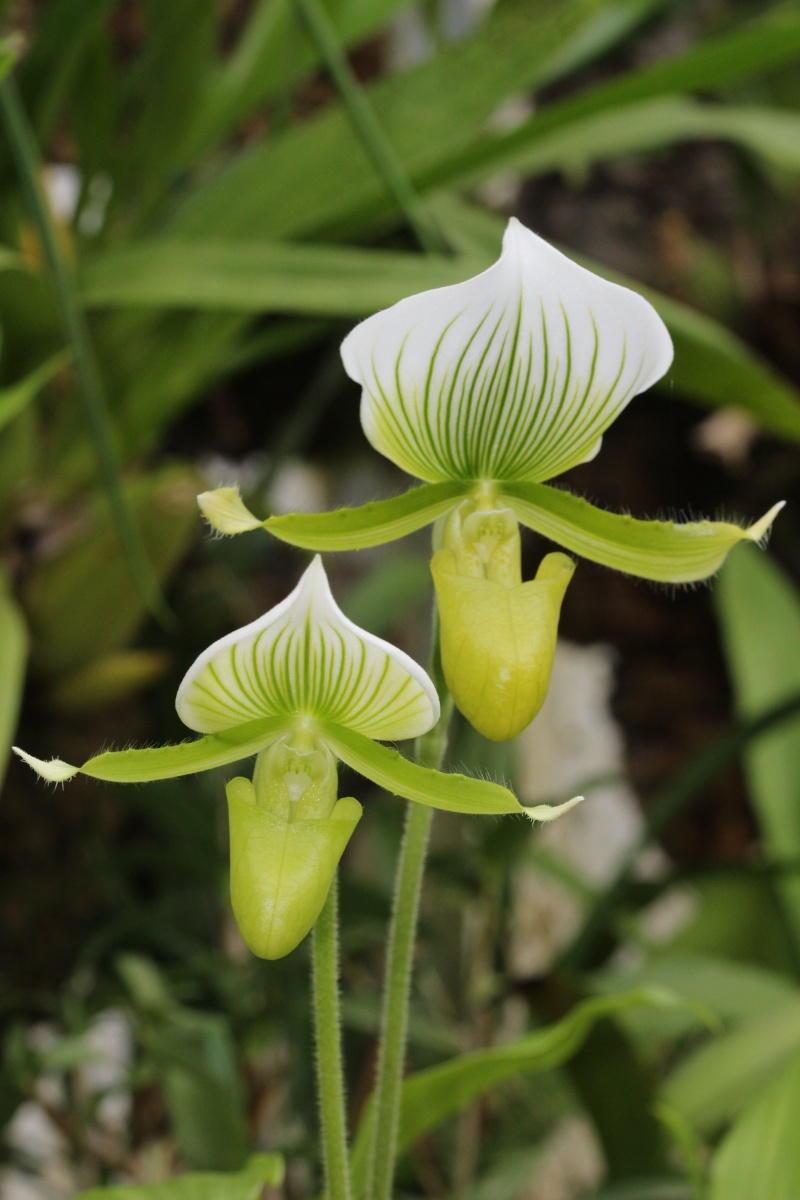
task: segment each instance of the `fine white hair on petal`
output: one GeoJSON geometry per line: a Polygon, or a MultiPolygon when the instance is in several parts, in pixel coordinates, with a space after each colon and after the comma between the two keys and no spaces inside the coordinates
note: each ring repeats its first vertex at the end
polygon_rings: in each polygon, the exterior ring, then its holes
{"type": "Polygon", "coordinates": [[[76,775],[79,769],[59,759],[43,760],[37,758],[18,747],[12,746],[13,752],[45,780],[55,783],[63,783],[76,775]]]}
{"type": "Polygon", "coordinates": [[[361,420],[366,436],[379,451],[413,475],[432,482],[448,479],[544,481],[594,455],[602,434],[633,396],[647,389],[669,369],[673,352],[668,331],[653,307],[639,294],[585,270],[512,218],[504,235],[502,256],[492,267],[466,282],[414,295],[360,323],[343,342],[341,353],[347,374],[362,386],[361,420]]]}
{"type": "Polygon", "coordinates": [[[261,717],[288,715],[308,716],[344,726],[373,738],[402,739],[417,736],[432,727],[439,718],[439,699],[432,681],[416,662],[391,644],[359,628],[344,615],[334,601],[320,557],[316,556],[291,594],[259,619],[217,641],[199,656],[182,681],[175,700],[178,714],[188,727],[203,733],[219,732],[261,717]]]}

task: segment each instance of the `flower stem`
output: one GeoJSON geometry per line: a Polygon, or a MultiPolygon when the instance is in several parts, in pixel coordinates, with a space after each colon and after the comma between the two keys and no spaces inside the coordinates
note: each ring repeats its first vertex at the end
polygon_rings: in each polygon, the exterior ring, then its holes
{"type": "Polygon", "coordinates": [[[342,1058],[338,968],[338,873],[334,877],[327,900],[313,930],[313,983],[317,1052],[317,1070],[322,1129],[322,1141],[325,1178],[325,1193],[328,1200],[352,1200],[347,1142],[345,1091],[342,1058]]]}
{"type": "MultiPolygon", "coordinates": [[[[374,1104],[374,1117],[368,1165],[366,1194],[367,1200],[391,1200],[394,1174],[402,1081],[406,1050],[409,1002],[420,898],[428,844],[434,809],[412,802],[408,805],[405,828],[397,870],[387,956],[381,1030],[374,1104]]],[[[415,758],[423,765],[438,769],[443,762],[453,704],[441,673],[437,617],[435,613],[430,674],[437,686],[442,702],[442,715],[436,727],[418,740],[415,758]]]]}

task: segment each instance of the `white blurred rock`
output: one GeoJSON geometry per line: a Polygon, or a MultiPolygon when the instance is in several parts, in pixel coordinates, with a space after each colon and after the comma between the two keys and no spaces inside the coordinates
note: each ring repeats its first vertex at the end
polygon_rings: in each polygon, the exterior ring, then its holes
{"type": "Polygon", "coordinates": [[[122,1132],[127,1124],[132,1102],[129,1086],[129,1076],[134,1054],[134,1038],[130,1017],[121,1009],[106,1009],[95,1018],[87,1034],[87,1043],[95,1058],[80,1068],[77,1074],[78,1087],[86,1095],[104,1094],[96,1109],[96,1120],[110,1132],[122,1132]]]}
{"type": "Polygon", "coordinates": [[[602,1180],[605,1170],[601,1148],[592,1127],[584,1118],[570,1116],[560,1123],[550,1136],[544,1148],[542,1161],[529,1185],[522,1194],[520,1200],[574,1200],[585,1195],[587,1190],[595,1188],[602,1180]]]}
{"type": "Polygon", "coordinates": [[[207,484],[209,490],[227,486],[238,486],[242,492],[247,493],[257,488],[266,468],[266,457],[259,452],[237,460],[216,454],[205,456],[197,464],[207,484]]]}
{"type": "MultiPolygon", "coordinates": [[[[624,749],[621,733],[609,709],[614,677],[614,651],[605,645],[580,646],[559,641],[548,698],[536,721],[517,739],[517,780],[521,800],[527,805],[582,792],[588,782],[608,776],[610,781],[588,791],[585,802],[558,820],[531,833],[537,847],[593,889],[610,882],[641,833],[643,820],[633,792],[624,778],[624,749]]],[[[517,977],[531,977],[545,972],[578,930],[586,904],[578,891],[535,864],[526,864],[516,872],[510,947],[510,967],[517,977]]]]}
{"type": "Polygon", "coordinates": [[[24,1102],[16,1111],[5,1130],[5,1141],[9,1148],[33,1163],[45,1163],[65,1153],[68,1147],[67,1139],[51,1118],[39,1104],[32,1100],[24,1102]]]}
{"type": "Polygon", "coordinates": [[[45,1181],[40,1177],[34,1177],[14,1168],[0,1169],[0,1200],[54,1200],[51,1191],[45,1181]]]}
{"type": "Polygon", "coordinates": [[[299,459],[287,459],[276,471],[270,490],[269,499],[270,509],[278,513],[301,512],[317,512],[328,508],[328,490],[323,473],[313,466],[299,459]]]}
{"type": "Polygon", "coordinates": [[[692,434],[692,444],[698,449],[717,458],[728,471],[735,474],[741,473],[748,467],[754,446],[760,435],[759,428],[749,415],[737,408],[723,408],[706,418],[695,427],[692,434]]]}

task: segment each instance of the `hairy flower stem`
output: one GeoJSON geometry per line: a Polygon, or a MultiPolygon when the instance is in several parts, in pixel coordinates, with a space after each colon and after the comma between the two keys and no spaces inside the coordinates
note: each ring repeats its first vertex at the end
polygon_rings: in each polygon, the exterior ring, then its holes
{"type": "MultiPolygon", "coordinates": [[[[410,991],[419,906],[428,843],[434,809],[413,802],[408,805],[405,828],[396,877],[387,956],[381,1031],[374,1103],[374,1117],[368,1166],[366,1200],[391,1200],[399,1121],[400,1097],[406,1048],[410,991]]],[[[444,758],[453,704],[441,674],[438,617],[434,615],[434,639],[430,672],[442,700],[442,716],[436,727],[418,740],[415,758],[421,765],[439,769],[444,758]]]]}
{"type": "Polygon", "coordinates": [[[314,928],[312,949],[314,1006],[317,1048],[317,1069],[322,1131],[322,1142],[325,1177],[325,1194],[328,1200],[352,1200],[347,1140],[345,1089],[342,1060],[338,967],[338,879],[335,875],[327,900],[314,928]]]}

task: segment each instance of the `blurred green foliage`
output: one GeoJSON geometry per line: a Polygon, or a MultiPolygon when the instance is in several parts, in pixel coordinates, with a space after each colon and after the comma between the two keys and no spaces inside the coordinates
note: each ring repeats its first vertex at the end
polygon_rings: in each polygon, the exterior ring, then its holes
{"type": "MultiPolygon", "coordinates": [[[[396,161],[449,253],[419,253],[386,179],[371,161],[290,0],[51,0],[5,6],[0,70],[10,70],[35,140],[56,248],[97,364],[111,453],[102,463],[89,425],[80,348],[60,313],[41,233],[9,142],[0,151],[0,534],[5,564],[0,602],[0,767],[4,766],[21,706],[27,746],[45,756],[181,735],[171,704],[179,674],[209,640],[252,618],[284,594],[297,571],[288,551],[256,536],[225,545],[202,539],[194,494],[241,471],[264,506],[283,467],[336,425],[327,457],[341,478],[335,498],[392,485],[360,474],[354,408],[335,355],[343,324],[418,290],[468,278],[495,258],[504,220],[489,204],[503,178],[581,181],[612,163],[648,165],[677,146],[720,144],[742,191],[737,220],[754,238],[796,204],[800,171],[800,13],[795,4],[692,7],[672,0],[497,0],[461,39],[446,37],[445,5],[413,8],[429,50],[415,65],[392,65],[393,22],[413,7],[403,0],[327,0],[325,8],[396,161]],[[122,548],[120,510],[129,513],[149,565],[177,615],[171,630],[154,621],[122,548]]],[[[550,1131],[578,1112],[590,1119],[608,1170],[596,1200],[794,1200],[799,1186],[793,1133],[800,1121],[800,774],[798,754],[800,603],[795,585],[773,559],[738,550],[719,581],[718,615],[740,723],[692,758],[653,802],[638,850],[655,844],[742,752],[759,850],[724,870],[703,866],[639,880],[633,855],[607,887],[589,883],[540,853],[518,825],[441,817],[419,956],[399,1195],[513,1200],[544,1160],[550,1131]],[[584,925],[546,978],[513,979],[505,949],[515,871],[534,860],[583,904],[584,925]],[[648,939],[641,918],[653,902],[680,893],[691,877],[693,918],[661,946],[648,939]]],[[[4,1064],[0,1086],[5,1158],[31,1182],[48,1174],[12,1132],[22,1104],[39,1106],[77,1189],[133,1178],[130,1199],[247,1200],[280,1180],[281,1164],[253,1149],[287,1156],[286,1197],[314,1196],[318,1168],[305,950],[269,966],[246,956],[227,915],[222,780],[215,775],[125,793],[77,783],[67,802],[13,771],[3,801],[10,828],[4,942],[12,969],[0,987],[4,1064]],[[121,1014],[130,1042],[111,1075],[95,1031],[106,1013],[121,1014]],[[33,895],[48,874],[56,897],[33,895]]],[[[748,325],[712,236],[697,233],[677,247],[692,263],[680,278],[630,280],[662,313],[677,346],[668,391],[709,409],[734,407],[785,445],[751,486],[759,497],[796,481],[800,372],[747,340],[748,325]]],[[[373,800],[361,860],[342,879],[346,1045],[354,1131],[368,1116],[382,949],[401,814],[395,804],[373,800]]],[[[338,566],[346,611],[366,627],[419,649],[429,585],[422,546],[338,566]]],[[[483,773],[510,773],[512,758],[462,731],[451,758],[483,773]]],[[[790,511],[777,548],[787,565],[800,566],[796,526],[790,511]]]]}

